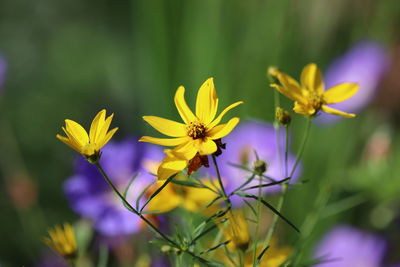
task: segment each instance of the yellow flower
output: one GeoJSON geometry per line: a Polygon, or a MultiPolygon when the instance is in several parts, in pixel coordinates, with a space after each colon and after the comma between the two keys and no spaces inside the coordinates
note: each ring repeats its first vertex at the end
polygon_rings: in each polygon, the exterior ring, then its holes
{"type": "Polygon", "coordinates": [[[91,163],[97,162],[100,156],[100,150],[112,137],[119,128],[115,128],[110,131],[108,131],[113,118],[113,114],[106,118],[106,110],[102,109],[96,116],[93,120],[90,129],[89,136],[85,129],[79,124],[69,119],[65,120],[66,127],[61,129],[66,133],[67,137],[62,136],[57,134],[57,138],[87,158],[91,163]]]}
{"type": "Polygon", "coordinates": [[[77,248],[76,239],[73,227],[69,223],[65,223],[63,227],[56,225],[53,230],[49,228],[48,233],[51,238],[45,237],[41,240],[45,243],[51,248],[66,259],[70,259],[77,256],[77,248]]]}
{"type": "Polygon", "coordinates": [[[357,92],[359,88],[358,84],[352,83],[341,83],[325,91],[322,75],[316,64],[312,63],[305,66],[301,74],[301,84],[287,74],[275,70],[271,72],[272,76],[279,80],[280,84],[272,84],[271,86],[275,88],[280,92],[289,98],[295,101],[295,105],[293,109],[296,113],[302,114],[308,116],[312,116],[317,114],[321,110],[327,113],[347,118],[351,118],[355,117],[355,114],[347,113],[332,108],[326,105],[341,102],[353,96],[357,92]]]}
{"type": "Polygon", "coordinates": [[[167,150],[167,155],[158,172],[158,176],[160,180],[166,179],[171,175],[184,169],[189,161],[197,155],[203,156],[212,154],[216,152],[218,147],[215,141],[229,134],[239,122],[239,118],[235,117],[231,119],[225,124],[219,124],[226,113],[243,102],[239,101],[230,105],[221,112],[219,116],[216,116],[218,107],[218,99],[212,78],[209,78],[200,88],[197,95],[195,114],[190,110],[184,98],[185,89],[182,85],[177,89],[174,100],[178,111],[184,123],[181,123],[166,119],[154,116],[144,116],[143,119],[161,133],[174,138],[156,138],[147,136],[143,136],[139,141],[152,143],[164,146],[177,146],[172,150],[167,150]]]}
{"type": "Polygon", "coordinates": [[[235,211],[237,210],[228,212],[225,216],[228,220],[225,224],[221,224],[220,227],[221,227],[225,237],[225,238],[231,242],[227,245],[230,250],[235,251],[238,249],[245,251],[248,247],[250,242],[250,238],[249,227],[246,219],[242,211],[235,211]]]}
{"type": "MultiPolygon", "coordinates": [[[[214,199],[219,195],[208,189],[178,185],[179,184],[169,183],[149,204],[147,210],[150,211],[167,212],[172,210],[178,207],[181,207],[189,211],[196,212],[200,212],[206,214],[210,214],[216,212],[217,204],[207,208],[207,205],[214,199]]],[[[150,190],[151,194],[153,189],[154,191],[164,183],[162,182],[157,182],[156,186],[150,190]]],[[[210,181],[203,179],[202,181],[206,186],[213,187],[210,181]]],[[[177,180],[183,180],[179,177],[178,177],[177,180]]]]}

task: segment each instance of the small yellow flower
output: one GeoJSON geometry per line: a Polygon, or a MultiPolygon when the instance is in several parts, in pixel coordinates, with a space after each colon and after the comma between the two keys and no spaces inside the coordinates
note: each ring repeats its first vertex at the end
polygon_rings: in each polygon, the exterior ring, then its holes
{"type": "Polygon", "coordinates": [[[184,123],[181,123],[166,119],[154,116],[144,116],[143,119],[161,133],[174,138],[156,138],[147,136],[143,136],[139,141],[152,143],[164,146],[177,146],[172,150],[167,150],[167,155],[158,172],[158,176],[160,180],[166,179],[171,175],[184,169],[189,161],[193,159],[197,154],[201,156],[213,154],[217,151],[218,147],[215,141],[229,134],[239,122],[239,118],[235,117],[231,119],[225,124],[219,124],[226,113],[243,102],[239,101],[230,105],[221,112],[219,116],[216,116],[218,107],[218,99],[212,78],[209,78],[200,88],[197,95],[195,114],[190,110],[184,98],[185,89],[182,85],[177,89],[174,100],[178,111],[184,123]]]}
{"type": "Polygon", "coordinates": [[[54,229],[48,229],[48,233],[51,238],[45,237],[41,240],[45,243],[51,248],[63,257],[67,259],[71,259],[77,256],[77,246],[75,234],[73,227],[69,223],[65,223],[62,227],[58,225],[55,226],[54,229]]]}
{"type": "Polygon", "coordinates": [[[67,137],[62,136],[58,134],[56,137],[69,146],[87,158],[91,163],[97,162],[100,156],[100,150],[112,137],[119,128],[115,128],[108,132],[114,114],[113,114],[106,118],[106,110],[102,109],[96,116],[93,120],[90,129],[89,136],[85,129],[79,124],[69,119],[65,120],[66,127],[61,129],[66,133],[67,137]]]}
{"type": "Polygon", "coordinates": [[[225,238],[231,242],[227,245],[230,250],[235,251],[239,249],[246,251],[249,245],[250,241],[250,236],[248,223],[242,211],[229,211],[225,216],[228,220],[224,225],[220,225],[224,234],[225,238]]]}
{"type": "MultiPolygon", "coordinates": [[[[179,184],[169,183],[149,204],[147,209],[149,211],[168,212],[178,207],[181,207],[189,211],[194,212],[199,212],[205,214],[210,214],[216,211],[217,204],[207,208],[207,205],[214,199],[219,195],[208,189],[178,185],[179,184]]],[[[210,187],[214,187],[209,180],[202,179],[203,184],[210,187]]],[[[154,191],[164,183],[162,182],[158,182],[155,186],[150,192],[154,191]]],[[[178,177],[177,180],[182,180],[183,178],[178,177]]]]}
{"type": "Polygon", "coordinates": [[[308,116],[314,116],[321,110],[327,113],[347,118],[354,118],[356,115],[331,108],[327,105],[341,102],[353,96],[357,92],[359,88],[358,84],[352,83],[341,83],[325,91],[322,75],[316,64],[312,63],[305,66],[301,74],[301,84],[287,74],[280,72],[276,70],[270,73],[279,80],[280,84],[272,84],[271,86],[275,88],[280,92],[289,98],[295,101],[295,105],[293,109],[296,113],[308,116]]]}

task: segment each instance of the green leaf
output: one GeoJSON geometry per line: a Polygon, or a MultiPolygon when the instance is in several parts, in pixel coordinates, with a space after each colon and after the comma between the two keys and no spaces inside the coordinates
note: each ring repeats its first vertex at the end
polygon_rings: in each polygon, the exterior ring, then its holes
{"type": "Polygon", "coordinates": [[[238,192],[236,194],[242,197],[250,198],[259,201],[277,215],[294,229],[295,231],[300,232],[300,230],[289,220],[284,216],[270,204],[264,200],[263,199],[259,199],[257,196],[250,194],[238,192]]]}
{"type": "Polygon", "coordinates": [[[215,246],[201,252],[200,251],[200,255],[210,252],[217,249],[221,247],[223,247],[230,243],[231,241],[232,240],[228,240],[226,241],[221,243],[215,246]]]}
{"type": "Polygon", "coordinates": [[[178,180],[172,179],[171,181],[172,183],[184,186],[191,187],[200,188],[204,188],[204,186],[196,182],[195,182],[188,180],[178,180]]]}
{"type": "Polygon", "coordinates": [[[150,203],[150,201],[160,193],[172,180],[175,176],[174,174],[173,176],[169,177],[163,184],[163,185],[158,188],[150,197],[145,203],[140,210],[140,213],[142,213],[142,212],[146,206],[150,203]]]}
{"type": "Polygon", "coordinates": [[[136,210],[139,210],[140,201],[146,192],[154,183],[151,183],[145,187],[139,195],[137,199],[136,200],[136,210]]]}
{"type": "Polygon", "coordinates": [[[256,210],[254,208],[251,204],[252,203],[249,203],[246,199],[242,199],[242,200],[250,209],[256,218],[257,216],[258,218],[256,210]]]}
{"type": "Polygon", "coordinates": [[[290,178],[286,178],[284,179],[283,179],[279,181],[272,182],[270,183],[257,185],[249,187],[248,187],[241,189],[243,191],[259,188],[267,187],[276,185],[281,184],[289,180],[290,180],[290,178]]]}
{"type": "Polygon", "coordinates": [[[256,266],[259,265],[265,253],[269,247],[268,245],[267,245],[258,256],[257,259],[256,266]]]}
{"type": "MultiPolygon", "coordinates": [[[[125,200],[126,200],[126,197],[129,190],[135,179],[138,175],[138,173],[135,173],[135,175],[133,175],[125,189],[122,195],[125,200]]],[[[123,204],[129,211],[134,212],[131,207],[130,207],[125,203],[127,202],[122,201],[123,204]]]]}

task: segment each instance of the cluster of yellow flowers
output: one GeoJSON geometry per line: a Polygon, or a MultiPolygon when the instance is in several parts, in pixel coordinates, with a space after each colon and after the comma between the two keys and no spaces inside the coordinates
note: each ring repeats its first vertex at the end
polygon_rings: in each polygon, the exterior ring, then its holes
{"type": "MultiPolygon", "coordinates": [[[[241,100],[226,107],[217,117],[218,103],[219,101],[214,84],[213,78],[208,78],[198,90],[195,113],[188,106],[184,97],[185,88],[181,86],[177,89],[174,99],[175,104],[183,123],[178,122],[154,116],[143,116],[144,120],[159,132],[172,138],[159,138],[144,136],[138,141],[173,147],[165,150],[165,158],[158,167],[157,175],[158,181],[163,181],[187,168],[188,176],[204,165],[208,167],[208,155],[219,155],[224,147],[221,139],[227,135],[236,127],[240,120],[238,117],[231,118],[227,123],[221,124],[224,115],[230,110],[243,103],[241,100]]],[[[353,83],[343,83],[335,86],[325,91],[322,75],[315,63],[305,66],[301,74],[301,84],[287,74],[272,68],[269,73],[277,82],[270,85],[295,102],[294,103],[293,111],[311,118],[317,115],[320,111],[352,119],[356,115],[330,108],[329,104],[337,103],[347,99],[354,95],[358,89],[358,85],[353,83]]],[[[119,128],[109,129],[113,118],[113,114],[107,117],[106,110],[102,109],[92,121],[89,133],[79,124],[71,120],[65,120],[65,127],[61,127],[67,136],[57,135],[57,138],[84,156],[89,162],[97,165],[101,155],[101,149],[112,137],[119,128]]],[[[183,205],[189,210],[197,210],[199,205],[203,205],[217,195],[207,190],[200,194],[189,186],[186,193],[194,196],[188,201],[175,192],[175,185],[168,185],[159,194],[165,194],[173,197],[169,203],[163,203],[162,198],[156,199],[148,206],[149,210],[155,210],[168,211],[179,205],[183,205]]],[[[66,224],[63,230],[59,227],[49,231],[50,239],[46,237],[45,242],[63,256],[69,257],[75,253],[76,249],[75,237],[71,226],[66,224]]],[[[242,214],[233,215],[229,213],[231,217],[229,226],[224,229],[226,236],[231,239],[230,249],[240,249],[247,248],[250,240],[247,222],[242,214]]],[[[280,117],[287,119],[288,113],[278,109],[280,117]]],[[[286,249],[283,254],[289,254],[286,249]]]]}
{"type": "MultiPolygon", "coordinates": [[[[174,100],[177,109],[184,123],[181,123],[155,116],[144,116],[143,119],[159,132],[173,138],[157,138],[144,135],[139,141],[152,143],[157,145],[175,147],[171,149],[164,149],[166,156],[158,168],[157,175],[159,180],[164,180],[188,167],[189,174],[208,162],[204,157],[220,151],[222,144],[219,140],[231,132],[239,122],[240,118],[234,117],[224,124],[220,124],[225,114],[230,110],[244,102],[240,101],[236,102],[227,107],[216,117],[219,101],[212,78],[208,78],[198,91],[195,114],[188,106],[184,97],[185,88],[181,86],[177,89],[174,100]]],[[[320,111],[352,119],[356,114],[347,113],[334,109],[327,105],[340,102],[353,96],[358,90],[358,85],[354,83],[342,83],[325,91],[322,75],[316,64],[312,63],[304,67],[301,76],[301,83],[284,73],[274,69],[270,71],[271,75],[276,78],[279,84],[275,83],[270,85],[295,102],[293,112],[308,116],[314,116],[320,111]]],[[[87,158],[91,162],[96,163],[100,156],[100,150],[112,137],[119,128],[109,129],[114,114],[106,118],[106,111],[102,110],[94,118],[88,134],[81,125],[71,120],[65,120],[66,126],[61,128],[67,136],[57,135],[57,138],[87,158]]]]}

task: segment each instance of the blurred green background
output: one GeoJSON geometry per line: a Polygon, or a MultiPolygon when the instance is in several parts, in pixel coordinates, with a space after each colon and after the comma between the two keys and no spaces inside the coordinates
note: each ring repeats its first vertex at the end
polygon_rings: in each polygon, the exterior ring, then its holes
{"type": "MultiPolygon", "coordinates": [[[[95,114],[103,108],[115,113],[114,125],[121,127],[115,139],[146,134],[153,132],[141,121],[141,115],[158,115],[176,120],[178,116],[173,103],[173,94],[179,85],[186,86],[189,105],[193,104],[198,87],[209,77],[214,77],[222,107],[240,99],[246,103],[236,111],[241,117],[258,118],[273,122],[273,91],[268,85],[266,70],[269,65],[276,65],[297,78],[303,66],[310,62],[316,62],[322,69],[358,41],[367,38],[382,42],[391,51],[395,51],[399,44],[400,6],[396,0],[375,1],[371,0],[280,0],[224,1],[220,0],[122,1],[1,0],[0,5],[0,52],[8,62],[6,82],[0,96],[0,125],[1,168],[0,207],[1,212],[0,233],[0,266],[30,265],[37,261],[44,246],[40,240],[50,225],[77,218],[69,208],[60,185],[72,172],[72,163],[76,154],[55,138],[66,117],[81,122],[87,127],[95,114]]],[[[357,119],[342,121],[331,126],[314,128],[304,157],[303,179],[309,181],[290,192],[284,211],[300,226],[309,210],[318,210],[317,191],[327,192],[318,203],[333,202],[337,199],[355,198],[342,205],[345,211],[319,221],[313,234],[314,241],[335,222],[345,222],[378,232],[392,232],[395,240],[399,234],[397,221],[399,201],[399,138],[394,111],[385,108],[384,101],[361,113],[357,119]],[[362,154],[371,135],[381,124],[390,130],[391,152],[385,159],[371,162],[364,160],[362,154]]],[[[295,115],[294,122],[294,148],[298,146],[304,119],[295,115]]],[[[291,104],[282,98],[283,102],[288,109],[291,104]]],[[[312,248],[312,240],[306,247],[312,248]]]]}

